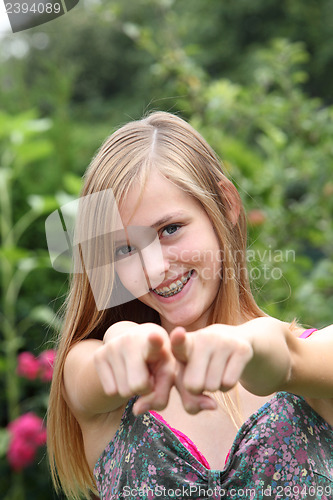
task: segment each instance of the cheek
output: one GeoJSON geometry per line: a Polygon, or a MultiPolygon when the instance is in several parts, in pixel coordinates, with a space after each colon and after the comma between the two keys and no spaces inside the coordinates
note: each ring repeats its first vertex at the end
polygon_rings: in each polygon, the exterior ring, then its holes
{"type": "Polygon", "coordinates": [[[214,235],[207,234],[206,240],[204,233],[201,238],[202,243],[202,247],[199,252],[200,260],[200,266],[203,277],[208,280],[220,281],[222,278],[223,252],[220,248],[217,240],[214,233],[214,235]]]}
{"type": "Polygon", "coordinates": [[[203,260],[203,246],[205,246],[205,242],[201,240],[200,236],[196,234],[192,234],[182,238],[178,243],[170,247],[167,252],[167,257],[170,263],[175,262],[180,262],[185,264],[190,263],[197,263],[203,260]]]}
{"type": "Polygon", "coordinates": [[[115,269],[118,276],[122,284],[131,294],[137,298],[149,291],[149,287],[146,278],[141,261],[138,255],[135,255],[121,260],[116,263],[115,269]]]}

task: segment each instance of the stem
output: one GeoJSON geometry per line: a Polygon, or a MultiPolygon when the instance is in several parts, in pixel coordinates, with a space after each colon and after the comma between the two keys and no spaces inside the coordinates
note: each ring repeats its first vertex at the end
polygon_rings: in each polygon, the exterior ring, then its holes
{"type": "Polygon", "coordinates": [[[6,496],[4,500],[24,500],[25,498],[23,480],[23,476],[22,472],[16,472],[13,476],[13,481],[10,490],[6,496]]]}
{"type": "Polygon", "coordinates": [[[13,234],[11,230],[13,225],[10,172],[4,171],[0,184],[0,231],[4,254],[0,261],[2,281],[2,292],[3,314],[6,320],[3,322],[4,342],[4,350],[6,361],[5,388],[8,405],[8,421],[14,420],[19,414],[19,381],[16,373],[17,353],[18,345],[15,324],[15,301],[11,300],[11,294],[7,293],[10,282],[14,274],[14,266],[6,256],[6,250],[9,252],[14,245],[13,234]]]}
{"type": "Polygon", "coordinates": [[[14,245],[18,245],[17,244],[21,236],[26,230],[40,215],[40,213],[35,211],[36,210],[31,209],[19,219],[13,228],[11,228],[7,236],[14,245]]]}

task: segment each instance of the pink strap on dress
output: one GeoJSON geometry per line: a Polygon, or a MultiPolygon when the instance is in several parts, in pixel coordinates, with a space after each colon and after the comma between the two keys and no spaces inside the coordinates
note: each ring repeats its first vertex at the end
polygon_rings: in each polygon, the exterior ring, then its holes
{"type": "Polygon", "coordinates": [[[318,330],[314,328],[313,329],[309,329],[304,331],[299,337],[300,338],[307,338],[313,333],[318,330]]]}

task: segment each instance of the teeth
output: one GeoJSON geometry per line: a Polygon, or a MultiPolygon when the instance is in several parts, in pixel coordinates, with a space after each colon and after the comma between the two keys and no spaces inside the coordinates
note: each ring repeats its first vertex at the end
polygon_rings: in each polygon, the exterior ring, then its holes
{"type": "Polygon", "coordinates": [[[178,280],[177,281],[170,284],[169,287],[158,288],[154,289],[154,292],[161,296],[168,297],[169,297],[176,294],[180,292],[191,276],[192,272],[191,270],[187,275],[183,276],[178,280]]]}

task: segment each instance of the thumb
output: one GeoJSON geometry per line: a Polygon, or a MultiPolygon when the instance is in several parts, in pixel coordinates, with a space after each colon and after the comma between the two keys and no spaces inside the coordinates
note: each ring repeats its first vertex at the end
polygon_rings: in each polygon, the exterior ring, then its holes
{"type": "Polygon", "coordinates": [[[189,335],[187,335],[185,328],[181,327],[176,327],[170,334],[170,338],[172,351],[175,357],[179,362],[183,363],[187,363],[189,359],[192,345],[191,339],[189,335]]]}

